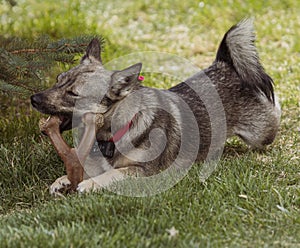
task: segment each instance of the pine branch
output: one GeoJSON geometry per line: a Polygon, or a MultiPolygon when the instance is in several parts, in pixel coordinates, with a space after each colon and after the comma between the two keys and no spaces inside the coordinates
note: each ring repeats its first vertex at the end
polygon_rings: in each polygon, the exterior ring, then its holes
{"type": "Polygon", "coordinates": [[[0,79],[0,91],[2,91],[2,94],[11,95],[9,94],[14,94],[16,93],[21,95],[30,94],[32,91],[25,88],[16,84],[10,84],[0,79]]]}
{"type": "MultiPolygon", "coordinates": [[[[17,5],[17,2],[14,0],[5,0],[6,3],[7,2],[11,7],[15,7],[13,6],[17,5]]],[[[1,0],[0,1],[0,3],[3,2],[4,2],[4,0],[1,1],[1,0]]]]}
{"type": "Polygon", "coordinates": [[[82,51],[81,47],[84,48],[87,46],[87,43],[79,44],[73,44],[65,43],[59,46],[60,47],[54,48],[36,49],[27,49],[13,50],[9,52],[12,54],[19,54],[24,53],[28,54],[33,53],[33,54],[38,53],[43,53],[56,52],[60,52],[75,53],[73,52],[77,53],[82,51]]]}
{"type": "Polygon", "coordinates": [[[2,47],[0,47],[0,92],[7,94],[11,93],[15,93],[27,95],[39,90],[40,90],[40,86],[45,77],[45,75],[51,68],[59,63],[71,64],[75,62],[75,56],[83,53],[92,38],[97,37],[103,46],[104,42],[103,38],[95,36],[82,36],[71,39],[63,39],[56,41],[52,41],[49,37],[45,36],[39,37],[33,41],[29,41],[21,38],[5,38],[0,36],[0,43],[2,47]]]}

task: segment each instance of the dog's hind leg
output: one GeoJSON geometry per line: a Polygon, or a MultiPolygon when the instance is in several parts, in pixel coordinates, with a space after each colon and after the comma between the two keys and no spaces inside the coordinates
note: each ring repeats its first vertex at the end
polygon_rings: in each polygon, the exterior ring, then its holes
{"type": "Polygon", "coordinates": [[[250,116],[249,111],[248,113],[244,113],[239,122],[234,128],[234,133],[247,143],[251,147],[255,149],[263,149],[267,145],[271,144],[274,140],[276,136],[280,123],[280,108],[279,104],[275,103],[275,106],[266,106],[265,110],[259,109],[253,109],[250,116]]]}
{"type": "Polygon", "coordinates": [[[266,145],[267,145],[271,144],[274,140],[277,132],[271,129],[267,130],[261,129],[248,128],[247,130],[245,129],[241,129],[236,132],[236,135],[240,137],[244,142],[252,148],[255,149],[264,149],[266,145]]]}

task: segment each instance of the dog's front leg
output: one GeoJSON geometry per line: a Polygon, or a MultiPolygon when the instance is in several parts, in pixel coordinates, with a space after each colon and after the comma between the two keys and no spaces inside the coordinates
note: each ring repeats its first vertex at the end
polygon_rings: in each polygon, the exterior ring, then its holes
{"type": "Polygon", "coordinates": [[[128,176],[132,176],[143,175],[143,170],[140,168],[132,166],[128,167],[127,167],[115,169],[111,169],[100,175],[84,180],[78,185],[77,190],[78,192],[83,193],[87,192],[96,191],[102,188],[105,188],[111,185],[112,183],[126,179],[128,176]]]}

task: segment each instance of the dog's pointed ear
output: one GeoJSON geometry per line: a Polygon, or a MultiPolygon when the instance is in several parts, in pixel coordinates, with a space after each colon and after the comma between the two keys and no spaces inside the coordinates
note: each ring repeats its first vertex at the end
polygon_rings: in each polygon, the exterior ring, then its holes
{"type": "Polygon", "coordinates": [[[117,71],[112,74],[111,79],[111,83],[109,91],[109,97],[112,99],[120,99],[124,97],[130,93],[135,87],[139,85],[139,75],[142,67],[142,63],[138,63],[136,64],[131,66],[121,71],[117,71]]]}
{"type": "Polygon", "coordinates": [[[98,38],[93,38],[87,47],[85,55],[82,57],[81,62],[82,64],[87,59],[91,60],[94,59],[102,63],[101,54],[101,46],[100,42],[98,38]]]}

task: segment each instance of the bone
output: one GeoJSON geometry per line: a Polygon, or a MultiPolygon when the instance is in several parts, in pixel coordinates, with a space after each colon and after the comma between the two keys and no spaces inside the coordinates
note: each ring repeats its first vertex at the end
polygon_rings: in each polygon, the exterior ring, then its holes
{"type": "Polygon", "coordinates": [[[61,121],[57,116],[52,116],[47,119],[43,118],[40,120],[39,125],[40,130],[48,135],[56,151],[64,163],[69,181],[71,182],[70,188],[68,190],[72,192],[76,191],[77,186],[83,179],[83,175],[84,169],[82,165],[85,161],[95,141],[96,132],[104,125],[104,119],[102,114],[87,113],[83,115],[82,120],[85,126],[82,138],[79,143],[78,148],[72,148],[66,143],[61,134],[59,128],[61,121]]]}
{"type": "Polygon", "coordinates": [[[90,113],[86,113],[85,115],[84,113],[82,120],[85,126],[84,132],[80,142],[77,149],[77,153],[80,160],[81,161],[85,161],[95,141],[96,133],[104,124],[104,120],[103,115],[99,114],[90,113]]]}

